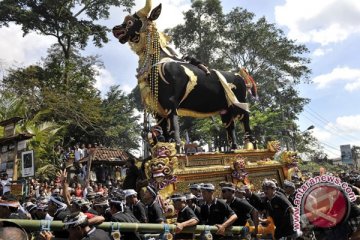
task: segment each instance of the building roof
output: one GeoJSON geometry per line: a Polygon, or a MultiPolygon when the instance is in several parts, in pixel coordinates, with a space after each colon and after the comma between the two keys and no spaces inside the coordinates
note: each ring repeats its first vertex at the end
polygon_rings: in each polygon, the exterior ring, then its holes
{"type": "Polygon", "coordinates": [[[11,142],[15,141],[19,142],[20,141],[29,139],[33,137],[35,135],[25,132],[21,132],[23,133],[19,133],[13,136],[6,137],[2,138],[0,138],[0,145],[5,145],[9,143],[13,143],[11,142]]]}
{"type": "Polygon", "coordinates": [[[129,153],[120,149],[112,148],[99,147],[91,149],[90,148],[90,152],[89,156],[82,159],[81,162],[88,161],[90,157],[92,158],[92,162],[101,162],[121,164],[125,164],[125,162],[129,159],[135,159],[135,157],[129,153]]]}
{"type": "Polygon", "coordinates": [[[11,123],[16,123],[24,118],[18,117],[12,117],[14,118],[7,119],[3,121],[0,122],[0,126],[5,126],[11,123]]]}

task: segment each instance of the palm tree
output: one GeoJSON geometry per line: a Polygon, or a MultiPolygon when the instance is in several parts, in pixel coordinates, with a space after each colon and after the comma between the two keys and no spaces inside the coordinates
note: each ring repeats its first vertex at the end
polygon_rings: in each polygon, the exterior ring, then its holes
{"type": "Polygon", "coordinates": [[[36,118],[42,113],[38,113],[33,120],[26,122],[22,128],[22,130],[34,135],[33,138],[28,141],[28,148],[34,151],[35,158],[34,162],[36,169],[36,176],[43,178],[47,178],[50,176],[55,176],[56,172],[60,167],[60,161],[59,156],[55,150],[56,145],[61,142],[62,138],[58,133],[63,126],[59,126],[56,122],[45,122],[37,123],[36,118]]]}

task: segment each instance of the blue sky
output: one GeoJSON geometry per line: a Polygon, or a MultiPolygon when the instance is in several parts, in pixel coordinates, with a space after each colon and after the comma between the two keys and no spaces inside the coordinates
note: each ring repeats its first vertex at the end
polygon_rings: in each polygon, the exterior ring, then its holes
{"type": "MultiPolygon", "coordinates": [[[[340,157],[340,145],[347,144],[360,146],[360,109],[358,105],[360,101],[360,1],[356,0],[246,0],[221,0],[225,13],[235,7],[242,7],[256,14],[256,18],[265,16],[269,22],[274,23],[286,33],[287,37],[307,46],[310,51],[311,64],[309,66],[312,70],[311,78],[314,84],[299,86],[300,95],[309,98],[311,102],[299,117],[300,130],[304,130],[311,125],[315,126],[312,133],[321,143],[330,157],[340,157]]],[[[128,92],[136,85],[135,70],[137,66],[137,57],[132,53],[127,45],[122,45],[110,35],[110,42],[100,49],[89,45],[84,54],[99,55],[105,65],[105,69],[99,69],[100,73],[96,85],[104,94],[111,85],[120,84],[123,90],[128,92]]],[[[12,25],[8,28],[0,28],[0,75],[6,74],[6,69],[10,66],[25,66],[39,61],[41,57],[46,55],[46,50],[55,40],[50,37],[45,37],[32,33],[23,37],[19,26],[12,25]]],[[[169,28],[183,22],[182,12],[190,8],[191,0],[153,0],[153,5],[163,3],[163,11],[157,23],[159,29],[169,28]]],[[[125,14],[121,9],[113,8],[109,19],[102,22],[111,28],[117,24],[121,23],[125,14]]],[[[143,5],[146,0],[136,0],[137,6],[134,11],[143,5]]]]}

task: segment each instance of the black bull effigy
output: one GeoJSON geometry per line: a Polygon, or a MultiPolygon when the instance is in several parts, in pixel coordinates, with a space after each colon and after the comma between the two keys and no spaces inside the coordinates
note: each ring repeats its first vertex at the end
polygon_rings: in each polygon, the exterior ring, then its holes
{"type": "Polygon", "coordinates": [[[147,0],[145,7],[134,14],[126,16],[123,23],[113,28],[113,34],[123,44],[128,42],[133,51],[139,56],[139,64],[137,70],[138,83],[141,93],[142,100],[148,110],[154,113],[159,123],[163,128],[165,138],[175,138],[176,142],[180,143],[178,116],[205,117],[219,114],[227,130],[227,135],[233,149],[237,148],[234,120],[238,118],[242,121],[246,135],[252,141],[249,119],[249,109],[246,100],[247,89],[256,97],[256,84],[243,68],[237,73],[213,70],[208,75],[198,67],[179,58],[168,45],[169,38],[161,32],[157,31],[154,21],[158,18],[161,12],[161,4],[151,11],[151,0],[147,0]]]}

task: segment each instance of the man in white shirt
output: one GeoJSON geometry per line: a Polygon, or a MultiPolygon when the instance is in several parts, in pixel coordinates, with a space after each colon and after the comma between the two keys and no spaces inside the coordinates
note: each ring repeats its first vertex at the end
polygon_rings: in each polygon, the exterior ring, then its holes
{"type": "Polygon", "coordinates": [[[8,178],[8,174],[5,172],[4,171],[1,175],[1,180],[0,182],[3,188],[3,196],[6,192],[10,192],[11,190],[11,183],[12,179],[10,178],[8,178]]]}
{"type": "Polygon", "coordinates": [[[84,154],[82,149],[78,147],[80,146],[77,144],[75,146],[74,154],[74,158],[75,162],[78,162],[82,157],[83,159],[84,154]]]}

